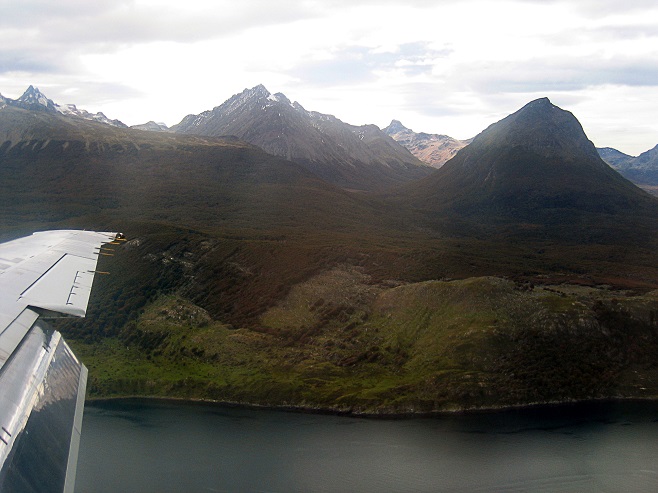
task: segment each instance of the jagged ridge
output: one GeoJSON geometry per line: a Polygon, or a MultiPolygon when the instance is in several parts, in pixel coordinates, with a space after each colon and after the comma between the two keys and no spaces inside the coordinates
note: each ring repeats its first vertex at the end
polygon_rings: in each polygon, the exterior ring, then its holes
{"type": "Polygon", "coordinates": [[[262,84],[233,96],[221,105],[197,115],[188,115],[179,124],[172,127],[175,132],[210,136],[233,135],[259,146],[268,152],[300,163],[324,179],[344,187],[370,190],[406,182],[426,175],[432,170],[374,125],[355,126],[347,124],[333,116],[307,110],[297,102],[292,102],[282,93],[271,94],[262,84]]]}
{"type": "Polygon", "coordinates": [[[20,98],[14,100],[0,96],[0,108],[7,106],[15,107],[33,111],[42,111],[72,117],[76,117],[105,124],[116,127],[123,128],[127,128],[127,125],[116,119],[112,120],[101,112],[93,114],[83,109],[79,109],[73,104],[68,104],[63,106],[56,103],[43,94],[38,88],[30,85],[20,98]]]}

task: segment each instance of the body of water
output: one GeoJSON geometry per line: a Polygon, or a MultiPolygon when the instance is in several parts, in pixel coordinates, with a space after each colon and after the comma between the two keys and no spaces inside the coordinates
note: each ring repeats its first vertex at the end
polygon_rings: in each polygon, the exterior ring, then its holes
{"type": "Polygon", "coordinates": [[[527,492],[658,492],[658,403],[616,402],[580,404],[486,413],[453,415],[418,419],[382,420],[221,407],[215,405],[135,400],[124,400],[86,405],[76,485],[76,493],[111,492],[187,492],[527,492]]]}

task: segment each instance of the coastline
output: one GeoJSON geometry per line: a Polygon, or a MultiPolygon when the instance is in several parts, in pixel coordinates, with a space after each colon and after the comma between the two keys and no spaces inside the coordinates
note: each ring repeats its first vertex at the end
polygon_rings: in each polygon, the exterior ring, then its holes
{"type": "Polygon", "coordinates": [[[94,397],[85,399],[85,405],[101,404],[115,402],[154,402],[190,405],[204,405],[240,409],[287,412],[292,413],[325,415],[369,419],[396,420],[430,418],[445,416],[486,414],[511,411],[524,411],[548,409],[560,407],[577,406],[592,404],[619,403],[658,403],[658,397],[627,397],[621,396],[555,401],[535,402],[523,404],[482,407],[475,407],[441,410],[426,412],[372,412],[353,410],[287,405],[264,405],[245,402],[221,401],[199,398],[195,399],[174,397],[148,396],[116,396],[112,397],[94,397]]]}

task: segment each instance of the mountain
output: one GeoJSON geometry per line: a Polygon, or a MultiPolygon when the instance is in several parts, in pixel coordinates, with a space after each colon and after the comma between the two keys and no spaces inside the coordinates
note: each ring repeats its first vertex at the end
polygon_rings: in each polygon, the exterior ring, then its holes
{"type": "Polygon", "coordinates": [[[658,270],[655,223],[645,220],[653,202],[598,159],[574,117],[542,100],[489,128],[434,174],[393,193],[354,193],[322,180],[298,163],[277,157],[235,137],[212,137],[121,128],[45,110],[6,106],[0,110],[0,239],[18,237],[38,229],[81,228],[124,231],[129,240],[99,260],[99,270],[112,272],[99,278],[87,320],[64,320],[61,329],[90,370],[89,391],[92,396],[163,396],[306,408],[389,413],[449,410],[616,396],[658,396],[656,312],[658,308],[658,270]],[[541,191],[556,193],[560,185],[567,191],[563,203],[540,202],[541,191]],[[489,234],[500,221],[521,226],[512,235],[489,234]],[[595,231],[621,233],[611,245],[590,238],[595,231]],[[614,208],[598,212],[597,192],[614,208]],[[570,193],[583,195],[584,204],[575,200],[570,193]],[[528,238],[526,230],[546,233],[528,238]],[[551,233],[561,224],[562,238],[551,233]]]}
{"type": "Polygon", "coordinates": [[[379,189],[403,183],[426,176],[432,170],[374,125],[355,126],[347,124],[333,116],[305,110],[299,103],[291,101],[282,93],[272,94],[263,86],[259,85],[234,96],[221,105],[197,115],[189,115],[171,129],[178,133],[214,136],[232,135],[258,146],[270,153],[300,163],[321,178],[345,188],[367,190],[379,189]]]}
{"type": "Polygon", "coordinates": [[[132,124],[131,128],[140,130],[153,131],[165,132],[169,131],[169,127],[163,123],[157,123],[153,121],[148,122],[143,124],[133,125],[132,124]]]}
{"type": "Polygon", "coordinates": [[[124,128],[128,127],[120,121],[116,119],[112,120],[107,117],[101,112],[93,114],[83,109],[79,109],[73,104],[69,104],[62,106],[54,102],[48,98],[37,88],[30,85],[21,97],[16,100],[0,97],[0,109],[4,105],[20,108],[33,111],[40,111],[74,117],[97,122],[116,127],[124,128]]]}
{"type": "Polygon", "coordinates": [[[3,191],[0,203],[0,224],[20,223],[34,214],[39,218],[61,219],[93,213],[101,217],[110,210],[125,220],[158,221],[213,231],[217,228],[270,228],[280,231],[293,225],[324,229],[344,229],[353,221],[352,216],[364,211],[363,201],[320,179],[300,165],[268,154],[257,147],[235,138],[217,138],[120,128],[44,110],[29,110],[8,105],[0,111],[0,179],[3,191]]]}
{"type": "Polygon", "coordinates": [[[8,104],[22,108],[37,111],[42,111],[57,112],[57,106],[53,101],[48,98],[36,88],[30,85],[20,98],[14,101],[9,99],[8,104]]]}
{"type": "Polygon", "coordinates": [[[455,155],[460,149],[467,145],[469,141],[461,141],[445,135],[436,134],[418,133],[414,132],[403,125],[397,120],[394,120],[382,131],[405,147],[415,156],[419,159],[435,168],[439,168],[455,155]]]}
{"type": "Polygon", "coordinates": [[[638,185],[652,187],[658,186],[658,145],[636,157],[630,156],[611,148],[598,149],[600,156],[621,174],[638,185]]]}
{"type": "Polygon", "coordinates": [[[608,241],[614,228],[622,227],[641,234],[630,225],[638,226],[639,218],[651,218],[656,212],[657,201],[617,173],[601,159],[596,149],[586,136],[579,122],[572,114],[553,105],[546,97],[529,103],[521,109],[486,129],[434,174],[406,188],[416,207],[429,211],[434,215],[457,214],[483,227],[502,223],[522,225],[526,230],[535,230],[542,235],[557,235],[572,240],[601,235],[608,241]]]}
{"type": "Polygon", "coordinates": [[[617,150],[609,147],[603,148],[597,148],[598,153],[603,160],[609,164],[614,168],[617,169],[618,165],[626,161],[634,159],[634,157],[617,150]]]}

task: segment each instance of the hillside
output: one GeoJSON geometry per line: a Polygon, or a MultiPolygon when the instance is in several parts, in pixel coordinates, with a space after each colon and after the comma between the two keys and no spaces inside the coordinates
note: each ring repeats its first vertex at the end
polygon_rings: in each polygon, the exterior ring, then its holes
{"type": "Polygon", "coordinates": [[[414,157],[404,148],[373,125],[353,126],[345,123],[333,116],[305,110],[298,102],[293,103],[283,94],[272,94],[261,84],[234,96],[221,105],[198,115],[189,115],[170,129],[178,133],[214,136],[232,135],[258,146],[267,152],[300,163],[315,174],[327,181],[348,189],[375,190],[414,180],[428,174],[432,169],[414,157]]]}
{"type": "Polygon", "coordinates": [[[338,267],[296,286],[279,304],[263,314],[259,330],[236,329],[213,319],[206,311],[177,296],[158,297],[126,330],[121,342],[107,338],[96,344],[79,341],[74,348],[90,367],[90,397],[137,395],[214,399],[219,401],[373,414],[407,414],[622,396],[642,398],[658,395],[656,312],[658,301],[657,291],[641,296],[566,285],[534,287],[498,278],[476,278],[449,282],[433,281],[396,287],[373,285],[370,278],[358,269],[338,267]]]}

